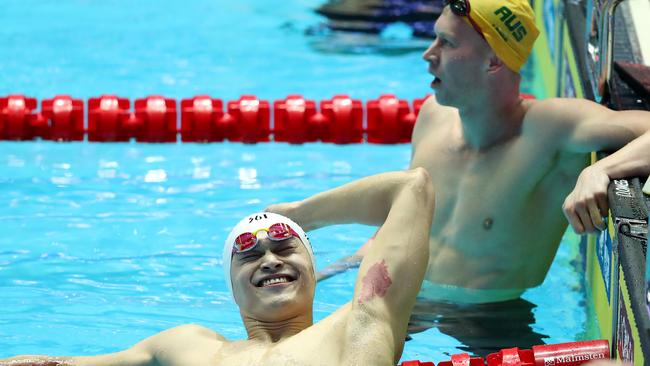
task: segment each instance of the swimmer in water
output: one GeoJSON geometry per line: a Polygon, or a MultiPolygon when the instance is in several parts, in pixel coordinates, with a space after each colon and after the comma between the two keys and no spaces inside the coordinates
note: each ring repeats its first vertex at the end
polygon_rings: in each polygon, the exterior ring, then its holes
{"type": "Polygon", "coordinates": [[[327,317],[314,324],[312,319],[314,294],[316,282],[314,256],[308,239],[300,226],[286,217],[268,212],[254,214],[241,220],[230,233],[224,245],[224,266],[227,283],[232,292],[248,334],[248,340],[229,341],[214,331],[197,325],[182,325],[154,335],[121,352],[96,356],[71,357],[21,356],[0,360],[0,366],[55,366],[60,365],[91,366],[258,365],[262,366],[321,365],[396,365],[402,353],[409,316],[426,269],[428,254],[428,239],[434,208],[434,195],[430,177],[423,168],[403,172],[387,173],[366,178],[322,194],[319,198],[333,202],[326,215],[333,219],[325,224],[344,223],[367,219],[368,223],[382,226],[360,267],[352,300],[327,317]]]}
{"type": "MultiPolygon", "coordinates": [[[[436,212],[430,235],[429,264],[412,323],[413,331],[435,327],[468,345],[468,351],[483,354],[511,346],[528,347],[543,342],[544,335],[531,332],[534,305],[520,297],[527,289],[540,285],[548,272],[568,222],[579,235],[605,229],[603,217],[607,215],[607,185],[613,179],[641,174],[643,151],[637,138],[650,138],[650,113],[646,111],[614,111],[588,100],[565,98],[526,100],[520,97],[520,70],[531,52],[538,33],[533,12],[527,0],[450,0],[435,25],[436,38],[422,56],[433,79],[430,85],[435,92],[423,105],[413,130],[410,168],[423,167],[431,176],[437,199],[436,212]],[[621,149],[588,168],[590,151],[611,151],[621,149]]],[[[272,206],[270,210],[296,218],[308,231],[313,223],[302,220],[302,212],[327,212],[327,201],[320,207],[307,200],[272,206]]],[[[323,272],[323,278],[354,266],[367,250],[367,245],[353,256],[342,260],[323,272]]]]}

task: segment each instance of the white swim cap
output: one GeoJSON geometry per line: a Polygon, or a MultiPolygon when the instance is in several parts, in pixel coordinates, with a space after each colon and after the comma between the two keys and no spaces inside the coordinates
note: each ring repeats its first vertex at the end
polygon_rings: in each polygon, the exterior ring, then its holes
{"type": "Polygon", "coordinates": [[[307,236],[303,229],[296,223],[292,220],[284,216],[275,213],[267,212],[259,212],[248,216],[241,220],[232,230],[228,236],[224,244],[223,255],[223,264],[225,275],[225,280],[231,294],[233,293],[230,270],[235,240],[240,234],[247,232],[254,232],[260,229],[267,229],[272,225],[278,223],[288,224],[298,235],[300,240],[306,248],[312,263],[313,272],[316,270],[316,266],[315,259],[311,245],[307,236]]]}

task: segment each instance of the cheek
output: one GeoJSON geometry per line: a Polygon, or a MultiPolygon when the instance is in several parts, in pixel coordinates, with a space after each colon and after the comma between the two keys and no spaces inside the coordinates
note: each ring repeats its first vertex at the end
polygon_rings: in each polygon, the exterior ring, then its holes
{"type": "Polygon", "coordinates": [[[250,270],[246,264],[233,268],[231,278],[233,288],[238,287],[248,286],[250,282],[250,270]]]}
{"type": "Polygon", "coordinates": [[[232,277],[233,294],[235,301],[239,306],[248,307],[248,305],[251,301],[250,277],[246,271],[241,269],[236,275],[232,277]]]}
{"type": "Polygon", "coordinates": [[[313,268],[313,264],[309,258],[301,258],[301,263],[300,265],[304,274],[310,278],[315,279],[315,268],[313,268]]]}
{"type": "Polygon", "coordinates": [[[442,66],[446,69],[445,73],[446,79],[461,81],[475,81],[477,77],[477,73],[480,69],[480,66],[476,59],[462,54],[454,54],[447,58],[442,66]]]}

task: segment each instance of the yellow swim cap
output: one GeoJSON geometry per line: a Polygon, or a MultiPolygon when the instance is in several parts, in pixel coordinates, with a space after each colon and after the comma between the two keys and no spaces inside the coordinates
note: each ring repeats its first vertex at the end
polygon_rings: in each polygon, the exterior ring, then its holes
{"type": "MultiPolygon", "coordinates": [[[[531,52],[539,31],[535,24],[534,13],[528,0],[470,0],[465,0],[469,6],[469,17],[481,30],[485,39],[500,59],[513,71],[519,72],[531,52]]],[[[467,17],[463,17],[467,22],[472,24],[467,17]]]]}

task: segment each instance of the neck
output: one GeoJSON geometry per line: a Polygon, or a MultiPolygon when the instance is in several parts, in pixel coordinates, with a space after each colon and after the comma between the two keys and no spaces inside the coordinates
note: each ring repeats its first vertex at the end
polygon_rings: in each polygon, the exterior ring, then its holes
{"type": "Polygon", "coordinates": [[[307,328],[313,324],[312,313],[310,310],[309,313],[296,316],[285,319],[272,321],[264,321],[242,314],[243,321],[248,334],[249,340],[255,340],[263,342],[275,343],[292,336],[307,328]]]}
{"type": "Polygon", "coordinates": [[[465,142],[469,147],[478,150],[484,150],[509,140],[519,134],[525,113],[519,93],[518,83],[509,88],[501,84],[501,88],[484,88],[484,94],[470,99],[467,104],[458,108],[461,119],[462,135],[465,142]]]}

